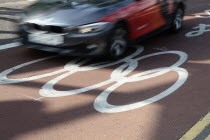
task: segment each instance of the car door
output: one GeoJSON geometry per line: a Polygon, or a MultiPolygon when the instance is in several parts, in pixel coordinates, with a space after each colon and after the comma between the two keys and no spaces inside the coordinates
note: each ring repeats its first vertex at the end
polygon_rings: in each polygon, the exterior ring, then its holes
{"type": "Polygon", "coordinates": [[[132,16],[135,16],[135,20],[131,23],[133,27],[132,31],[133,33],[133,34],[132,38],[136,38],[140,36],[144,35],[151,32],[156,29],[157,29],[162,26],[166,24],[166,22],[161,12],[161,8],[160,1],[158,0],[137,0],[136,3],[135,7],[136,11],[135,15],[132,16]]]}

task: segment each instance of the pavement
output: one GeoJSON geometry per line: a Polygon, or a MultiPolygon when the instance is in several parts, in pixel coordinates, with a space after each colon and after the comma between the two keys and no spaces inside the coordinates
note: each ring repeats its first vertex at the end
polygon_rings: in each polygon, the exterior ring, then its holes
{"type": "Polygon", "coordinates": [[[23,1],[28,1],[26,0],[1,0],[0,3],[1,4],[10,2],[14,2],[12,3],[23,1]]]}
{"type": "Polygon", "coordinates": [[[30,1],[17,1],[12,3],[8,1],[0,4],[0,96],[0,140],[55,140],[60,139],[64,140],[75,139],[84,140],[88,139],[97,140],[178,140],[209,140],[209,132],[210,90],[210,78],[209,74],[210,68],[210,23],[209,25],[210,16],[209,12],[210,6],[210,2],[206,0],[192,0],[187,2],[187,8],[183,30],[177,34],[172,34],[165,32],[157,36],[130,47],[125,57],[118,61],[110,61],[64,56],[38,51],[28,49],[17,41],[18,37],[16,33],[16,20],[14,15],[26,6],[30,4],[30,1]]]}
{"type": "Polygon", "coordinates": [[[0,22],[1,20],[0,29],[0,44],[4,44],[16,41],[18,39],[17,30],[17,19],[15,15],[20,12],[26,7],[34,2],[35,1],[23,0],[1,0],[0,3],[0,22]]]}

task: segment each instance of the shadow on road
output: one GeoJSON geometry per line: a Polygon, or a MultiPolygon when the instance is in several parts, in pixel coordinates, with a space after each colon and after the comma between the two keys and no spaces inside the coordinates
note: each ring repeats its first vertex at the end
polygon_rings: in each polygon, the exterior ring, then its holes
{"type": "Polygon", "coordinates": [[[20,101],[16,101],[0,102],[0,125],[1,123],[0,130],[0,138],[3,140],[9,140],[13,139],[19,135],[29,132],[41,129],[42,128],[46,128],[50,127],[59,123],[64,123],[67,121],[73,122],[75,120],[87,117],[87,116],[96,114],[98,112],[96,112],[92,109],[92,104],[87,104],[76,107],[72,109],[66,110],[62,110],[58,112],[52,113],[48,113],[41,110],[45,107],[45,104],[41,102],[30,101],[26,101],[22,100],[20,101]]]}

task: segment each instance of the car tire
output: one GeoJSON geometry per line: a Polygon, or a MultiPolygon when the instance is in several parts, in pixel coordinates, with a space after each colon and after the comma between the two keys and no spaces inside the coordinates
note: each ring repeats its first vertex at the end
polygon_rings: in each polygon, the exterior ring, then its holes
{"type": "Polygon", "coordinates": [[[182,7],[179,7],[176,11],[174,15],[173,22],[172,20],[171,30],[173,33],[177,33],[182,29],[183,25],[184,10],[182,7]]]}
{"type": "Polygon", "coordinates": [[[128,30],[122,25],[120,24],[116,26],[113,31],[109,39],[108,48],[109,48],[108,51],[108,56],[109,58],[114,60],[117,59],[121,58],[125,53],[127,49],[128,41],[128,30]]]}

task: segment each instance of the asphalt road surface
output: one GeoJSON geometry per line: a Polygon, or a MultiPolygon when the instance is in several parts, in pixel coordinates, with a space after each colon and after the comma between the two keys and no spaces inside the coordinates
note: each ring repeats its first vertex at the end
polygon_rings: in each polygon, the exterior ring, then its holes
{"type": "Polygon", "coordinates": [[[60,139],[65,140],[74,139],[108,140],[176,140],[182,137],[194,124],[208,113],[210,109],[210,40],[210,13],[209,15],[210,3],[208,0],[191,0],[187,2],[187,8],[183,30],[177,34],[172,34],[165,32],[148,40],[131,47],[124,58],[118,61],[110,61],[71,57],[67,56],[57,56],[53,54],[27,49],[23,46],[11,43],[15,42],[18,37],[16,33],[14,14],[21,10],[29,2],[17,2],[4,4],[0,4],[0,73],[0,140],[9,140],[13,139],[18,140],[45,140],[47,139],[54,140],[60,139]]]}

